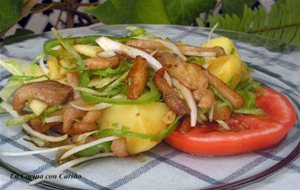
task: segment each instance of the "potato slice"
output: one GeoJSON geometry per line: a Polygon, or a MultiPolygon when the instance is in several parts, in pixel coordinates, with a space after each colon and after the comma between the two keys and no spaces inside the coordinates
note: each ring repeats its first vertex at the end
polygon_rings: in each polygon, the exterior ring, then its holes
{"type": "MultiPolygon", "coordinates": [[[[167,126],[163,121],[164,116],[168,113],[169,109],[167,107],[164,103],[155,102],[147,104],[139,105],[115,105],[108,108],[104,110],[98,122],[100,129],[113,127],[114,122],[128,128],[128,130],[139,133],[150,134],[156,134],[164,130],[167,126]]],[[[126,137],[127,152],[130,154],[137,154],[146,151],[150,149],[159,143],[159,141],[153,141],[146,139],[135,138],[131,137],[126,137]]]]}
{"type": "Polygon", "coordinates": [[[55,80],[57,80],[59,77],[59,65],[57,59],[54,57],[50,57],[47,61],[48,66],[49,70],[49,75],[50,79],[55,80]]]}
{"type": "Polygon", "coordinates": [[[237,56],[233,55],[226,55],[228,56],[223,56],[216,59],[210,61],[209,64],[208,71],[221,80],[229,86],[230,88],[235,89],[235,88],[241,80],[243,71],[243,66],[241,60],[237,56]]]}
{"type": "Polygon", "coordinates": [[[214,38],[209,41],[209,43],[207,42],[201,44],[202,47],[211,47],[218,46],[223,47],[224,51],[225,51],[226,55],[235,55],[239,57],[239,53],[233,42],[229,38],[225,37],[217,37],[219,38],[214,38]]]}

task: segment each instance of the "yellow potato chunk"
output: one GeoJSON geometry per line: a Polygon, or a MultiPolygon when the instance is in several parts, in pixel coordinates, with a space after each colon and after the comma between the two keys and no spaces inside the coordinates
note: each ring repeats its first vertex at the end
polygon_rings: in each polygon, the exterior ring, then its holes
{"type": "Polygon", "coordinates": [[[229,38],[225,37],[217,37],[219,38],[214,38],[209,41],[209,43],[207,42],[201,44],[202,47],[210,47],[219,46],[223,48],[227,56],[228,55],[234,55],[239,56],[239,55],[238,51],[234,44],[229,38]]]}
{"type": "MultiPolygon", "coordinates": [[[[164,103],[154,102],[149,104],[137,105],[115,105],[108,108],[104,110],[98,122],[100,129],[107,128],[111,128],[115,124],[119,124],[125,127],[129,130],[134,132],[148,134],[156,134],[164,130],[167,126],[163,121],[164,116],[168,113],[169,109],[164,103]]],[[[130,154],[137,154],[146,151],[150,149],[159,143],[158,141],[153,141],[146,139],[137,138],[131,137],[126,137],[127,152],[130,154]]]]}
{"type": "Polygon", "coordinates": [[[216,59],[210,61],[208,69],[209,72],[214,75],[225,83],[231,88],[233,89],[237,86],[240,81],[242,77],[243,70],[243,66],[241,60],[237,56],[233,55],[226,55],[228,56],[223,56],[216,59]]]}
{"type": "Polygon", "coordinates": [[[59,78],[59,65],[57,59],[54,57],[50,57],[47,61],[48,66],[49,70],[49,75],[50,79],[55,80],[59,78]]]}
{"type": "Polygon", "coordinates": [[[79,53],[89,57],[97,57],[97,53],[102,51],[103,49],[99,46],[87,45],[81,44],[77,44],[72,47],[79,53]]]}

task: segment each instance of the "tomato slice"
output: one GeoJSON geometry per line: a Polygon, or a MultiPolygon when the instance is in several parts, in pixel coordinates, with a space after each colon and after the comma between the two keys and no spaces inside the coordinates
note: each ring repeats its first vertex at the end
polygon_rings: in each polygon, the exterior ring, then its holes
{"type": "MultiPolygon", "coordinates": [[[[282,94],[270,88],[264,87],[263,94],[257,97],[256,104],[258,108],[262,108],[266,111],[266,115],[262,116],[246,115],[233,116],[226,122],[230,128],[230,130],[226,130],[217,124],[210,123],[209,126],[199,126],[200,124],[184,133],[178,131],[178,127],[172,134],[166,138],[166,142],[173,147],[184,152],[199,155],[208,155],[215,156],[239,154],[267,148],[280,142],[287,134],[296,121],[296,113],[290,101],[282,94]]],[[[183,127],[188,123],[189,119],[186,117],[179,127],[183,127]]]]}

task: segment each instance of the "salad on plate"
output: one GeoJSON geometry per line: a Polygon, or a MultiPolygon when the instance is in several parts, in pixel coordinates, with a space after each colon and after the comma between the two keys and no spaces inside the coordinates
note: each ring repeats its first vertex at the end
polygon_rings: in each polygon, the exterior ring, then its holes
{"type": "MultiPolygon", "coordinates": [[[[181,41],[173,42],[169,39],[164,39],[149,33],[144,28],[128,27],[129,34],[122,38],[106,36],[63,37],[54,29],[52,29],[55,38],[44,43],[44,51],[29,63],[23,60],[10,59],[0,60],[0,66],[12,74],[4,88],[0,91],[1,107],[14,118],[6,122],[6,126],[20,126],[28,136],[24,139],[38,146],[37,150],[24,152],[1,152],[0,156],[21,156],[57,152],[59,166],[48,172],[54,174],[86,161],[102,157],[112,156],[121,157],[133,156],[149,150],[164,140],[171,146],[181,151],[197,155],[221,156],[245,153],[271,147],[282,140],[296,121],[296,113],[290,101],[282,94],[255,81],[251,75],[252,70],[240,57],[238,50],[230,39],[225,37],[211,38],[211,32],[206,42],[201,42],[199,46],[188,45],[181,41]]],[[[44,179],[35,179],[31,184],[38,183],[44,179]]]]}

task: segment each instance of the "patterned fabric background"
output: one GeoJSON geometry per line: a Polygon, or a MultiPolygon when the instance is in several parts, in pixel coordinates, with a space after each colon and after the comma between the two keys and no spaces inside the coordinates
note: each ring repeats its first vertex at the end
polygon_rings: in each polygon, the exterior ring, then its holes
{"type": "MultiPolygon", "coordinates": [[[[35,32],[36,33],[40,33],[51,30],[51,27],[55,26],[61,11],[59,10],[47,10],[43,12],[35,14],[31,14],[27,16],[22,19],[12,28],[9,31],[6,35],[7,36],[11,35],[15,33],[16,29],[21,28],[27,29],[35,32]]],[[[77,0],[78,3],[90,3],[101,2],[101,0],[77,0]]],[[[61,2],[61,0],[41,0],[38,2],[42,3],[61,2]]],[[[62,12],[61,20],[65,20],[66,18],[66,12],[62,12]]],[[[75,25],[79,23],[78,19],[79,18],[75,17],[75,25]]],[[[60,23],[57,28],[59,29],[64,28],[61,23],[60,23]]],[[[82,10],[81,8],[78,10],[82,10]]]]}

